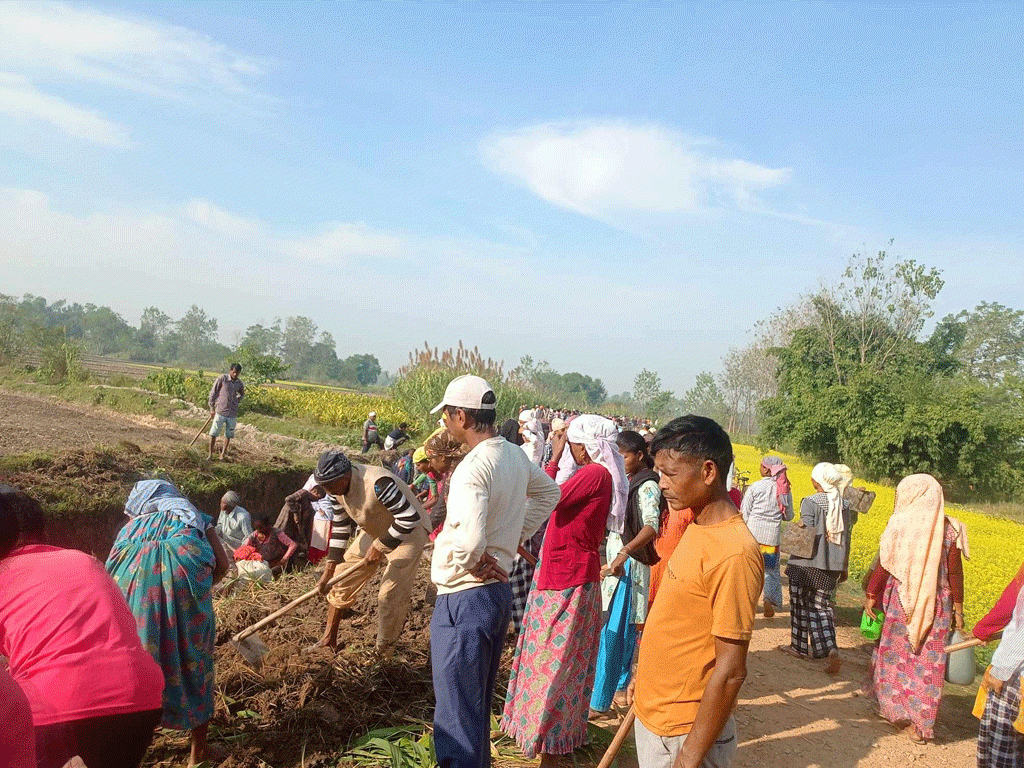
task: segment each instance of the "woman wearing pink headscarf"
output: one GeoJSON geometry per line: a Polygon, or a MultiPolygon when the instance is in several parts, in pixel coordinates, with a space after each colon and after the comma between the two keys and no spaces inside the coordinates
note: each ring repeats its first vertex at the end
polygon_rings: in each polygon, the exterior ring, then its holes
{"type": "Polygon", "coordinates": [[[880,716],[893,723],[911,723],[906,733],[916,744],[931,739],[943,685],[946,659],[944,644],[951,625],[963,629],[963,570],[958,539],[965,534],[945,517],[943,489],[936,479],[926,473],[906,477],[897,485],[895,508],[880,541],[879,562],[868,583],[865,611],[873,618],[879,604],[885,614],[881,636],[874,652],[872,685],[880,716]]]}
{"type": "Polygon", "coordinates": [[[770,619],[782,605],[783,597],[780,569],[780,556],[779,547],[781,522],[794,519],[792,495],[785,465],[779,457],[769,456],[763,459],[760,466],[761,479],[750,485],[743,497],[740,509],[743,518],[752,534],[760,546],[765,567],[764,600],[764,615],[770,619]]]}

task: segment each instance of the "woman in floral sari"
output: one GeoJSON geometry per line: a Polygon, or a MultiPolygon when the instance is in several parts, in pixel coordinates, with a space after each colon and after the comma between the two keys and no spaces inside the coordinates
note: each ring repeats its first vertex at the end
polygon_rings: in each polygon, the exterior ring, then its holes
{"type": "Polygon", "coordinates": [[[897,486],[895,508],[881,539],[879,561],[868,583],[865,611],[873,618],[879,606],[885,613],[882,633],[873,657],[873,692],[878,702],[878,714],[894,724],[910,724],[906,733],[916,744],[931,739],[944,681],[946,655],[943,647],[951,625],[963,629],[963,571],[960,551],[966,532],[946,518],[942,488],[936,479],[926,473],[905,477],[897,486]]]}
{"type": "Polygon", "coordinates": [[[125,510],[129,520],[119,532],[105,566],[124,594],[135,619],[143,645],[161,667],[165,678],[162,726],[191,732],[191,767],[209,758],[207,733],[214,706],[214,653],[215,629],[211,587],[227,573],[229,563],[211,519],[194,507],[173,485],[160,479],[137,482],[129,496],[125,510]]]}

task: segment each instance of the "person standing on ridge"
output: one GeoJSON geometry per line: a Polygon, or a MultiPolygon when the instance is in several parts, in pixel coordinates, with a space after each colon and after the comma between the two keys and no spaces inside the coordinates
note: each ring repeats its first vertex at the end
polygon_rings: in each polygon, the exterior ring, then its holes
{"type": "Polygon", "coordinates": [[[209,393],[208,403],[213,421],[209,434],[210,438],[208,459],[212,459],[218,436],[224,431],[224,443],[220,453],[221,460],[225,459],[236,428],[240,400],[244,397],[245,387],[239,376],[243,367],[237,362],[230,365],[229,373],[220,375],[215,381],[209,393]]]}

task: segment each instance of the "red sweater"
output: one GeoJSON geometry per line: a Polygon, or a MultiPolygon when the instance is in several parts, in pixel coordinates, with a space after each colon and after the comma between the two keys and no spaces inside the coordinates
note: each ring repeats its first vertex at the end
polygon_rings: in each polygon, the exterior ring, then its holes
{"type": "MultiPolygon", "coordinates": [[[[564,590],[600,580],[600,561],[599,548],[604,535],[612,498],[613,482],[610,472],[603,466],[592,463],[581,468],[562,486],[560,501],[553,511],[545,534],[536,586],[543,590],[564,590]]],[[[545,469],[553,478],[558,465],[550,464],[545,469]]]]}
{"type": "MultiPolygon", "coordinates": [[[[961,555],[958,547],[952,545],[946,553],[946,561],[947,571],[953,603],[962,603],[964,594],[964,576],[961,555]]],[[[880,604],[890,576],[889,572],[879,564],[872,574],[867,587],[867,593],[876,597],[880,604]]]]}
{"type": "Polygon", "coordinates": [[[1002,594],[988,614],[977,623],[973,631],[974,636],[987,642],[991,639],[993,635],[1002,630],[1008,625],[1013,615],[1020,590],[1024,585],[1024,566],[1005,589],[1002,594]]]}

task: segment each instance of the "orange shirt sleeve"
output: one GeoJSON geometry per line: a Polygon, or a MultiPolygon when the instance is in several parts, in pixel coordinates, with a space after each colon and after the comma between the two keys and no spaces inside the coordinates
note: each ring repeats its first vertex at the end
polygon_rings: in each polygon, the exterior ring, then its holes
{"type": "Polygon", "coordinates": [[[763,561],[758,551],[756,559],[750,553],[742,552],[728,558],[705,573],[705,585],[710,599],[712,616],[711,634],[725,639],[750,640],[757,604],[763,585],[764,576],[763,561]]]}

